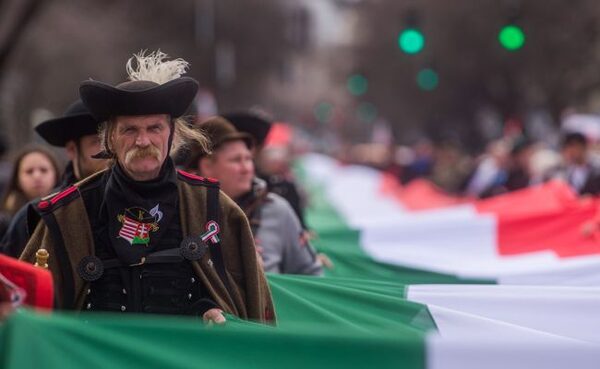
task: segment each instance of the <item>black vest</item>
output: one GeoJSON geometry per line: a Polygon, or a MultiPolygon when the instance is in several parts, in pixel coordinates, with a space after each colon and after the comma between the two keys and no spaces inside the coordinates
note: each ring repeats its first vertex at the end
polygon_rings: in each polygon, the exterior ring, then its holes
{"type": "Polygon", "coordinates": [[[180,245],[183,237],[178,215],[168,226],[167,232],[161,239],[161,243],[157,249],[146,257],[142,265],[125,265],[117,257],[110,244],[106,221],[99,216],[105,181],[101,179],[98,183],[98,188],[83,192],[82,197],[92,226],[96,257],[102,262],[98,267],[103,270],[100,278],[90,283],[83,309],[93,311],[105,311],[162,314],[189,315],[202,315],[208,310],[217,306],[210,298],[208,293],[193,271],[190,262],[181,256],[180,245]]]}

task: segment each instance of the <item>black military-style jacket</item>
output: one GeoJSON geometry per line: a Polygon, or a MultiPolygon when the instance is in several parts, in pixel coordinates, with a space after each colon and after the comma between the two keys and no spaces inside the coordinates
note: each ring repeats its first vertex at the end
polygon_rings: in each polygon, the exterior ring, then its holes
{"type": "MultiPolygon", "coordinates": [[[[101,244],[101,232],[94,228],[98,223],[89,218],[96,216],[88,210],[97,206],[98,197],[95,193],[102,184],[103,172],[98,173],[50,198],[45,199],[37,205],[42,219],[35,230],[20,259],[34,262],[37,250],[44,247],[50,254],[48,264],[54,278],[57,304],[59,308],[85,309],[91,303],[90,309],[94,309],[94,303],[110,302],[111,306],[100,306],[99,308],[111,310],[139,311],[177,313],[190,308],[196,303],[196,312],[207,307],[199,301],[207,298],[225,311],[243,318],[261,321],[274,321],[274,312],[270,293],[264,274],[257,261],[256,251],[248,221],[240,208],[217,188],[219,183],[178,170],[177,183],[179,198],[179,224],[168,231],[175,235],[181,231],[181,239],[193,238],[204,233],[209,220],[208,203],[217,204],[216,219],[220,229],[218,248],[210,246],[200,259],[187,262],[193,273],[182,267],[181,272],[166,279],[160,277],[174,268],[164,268],[165,263],[146,261],[145,266],[111,265],[111,254],[101,244]],[[90,263],[89,256],[102,260],[102,267],[115,270],[106,273],[103,284],[99,284],[85,273],[95,270],[94,263],[90,263]],[[155,303],[157,289],[170,289],[173,284],[177,285],[177,296],[169,306],[159,305],[155,303]],[[142,275],[142,283],[133,283],[131,278],[142,275]],[[160,267],[147,268],[151,264],[164,264],[160,267]],[[138,297],[132,300],[127,294],[134,294],[138,297]],[[209,196],[215,196],[216,201],[208,201],[209,196]],[[126,276],[122,274],[123,267],[129,272],[126,276]],[[156,284],[160,280],[167,284],[156,284]]],[[[157,255],[161,257],[181,259],[181,253],[178,249],[171,255],[157,255]]]]}

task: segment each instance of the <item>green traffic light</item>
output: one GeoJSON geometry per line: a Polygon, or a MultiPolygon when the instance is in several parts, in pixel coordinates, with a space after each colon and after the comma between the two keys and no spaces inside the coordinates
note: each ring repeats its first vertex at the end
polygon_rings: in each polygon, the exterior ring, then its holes
{"type": "Polygon", "coordinates": [[[366,93],[368,89],[368,81],[366,77],[360,74],[355,74],[348,77],[346,85],[350,93],[355,96],[360,96],[366,93]]]}
{"type": "Polygon", "coordinates": [[[400,49],[404,52],[408,54],[415,54],[420,52],[424,48],[425,42],[425,38],[423,34],[420,30],[413,28],[407,28],[400,33],[398,38],[398,42],[400,49]]]}
{"type": "Polygon", "coordinates": [[[501,45],[506,49],[512,51],[518,50],[524,45],[525,41],[525,35],[521,28],[515,25],[508,25],[503,27],[500,31],[498,35],[498,39],[501,45]]]}
{"type": "Polygon", "coordinates": [[[419,87],[423,90],[428,91],[432,91],[436,89],[439,83],[439,77],[436,71],[432,69],[427,68],[419,71],[417,75],[417,83],[419,87]]]}

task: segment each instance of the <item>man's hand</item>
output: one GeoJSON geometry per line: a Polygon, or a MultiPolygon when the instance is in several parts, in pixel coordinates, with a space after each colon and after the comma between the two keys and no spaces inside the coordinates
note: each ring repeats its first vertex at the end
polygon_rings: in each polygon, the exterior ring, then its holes
{"type": "Polygon", "coordinates": [[[322,266],[330,270],[334,268],[334,264],[331,260],[326,254],[322,253],[318,253],[316,256],[317,260],[321,263],[322,266]]]}
{"type": "Polygon", "coordinates": [[[203,315],[203,321],[208,324],[212,324],[212,323],[220,325],[225,324],[226,320],[222,313],[222,310],[217,308],[213,308],[206,311],[203,315]]]}

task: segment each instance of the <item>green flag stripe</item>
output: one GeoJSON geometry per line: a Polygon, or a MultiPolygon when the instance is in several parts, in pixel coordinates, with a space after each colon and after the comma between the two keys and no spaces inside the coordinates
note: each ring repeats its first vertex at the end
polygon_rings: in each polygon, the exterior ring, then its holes
{"type": "Polygon", "coordinates": [[[269,279],[275,302],[280,328],[294,327],[299,324],[330,329],[353,330],[366,333],[379,334],[384,330],[388,330],[397,335],[407,334],[422,337],[424,333],[436,328],[432,319],[422,319],[430,314],[425,305],[405,300],[405,289],[402,285],[385,282],[353,279],[327,278],[300,276],[270,275],[269,279]]]}
{"type": "Polygon", "coordinates": [[[228,315],[228,323],[223,327],[205,327],[199,319],[175,317],[110,314],[81,314],[55,313],[50,315],[36,314],[26,310],[14,315],[0,330],[3,355],[2,368],[30,368],[42,366],[49,368],[95,368],[116,367],[139,368],[189,368],[203,366],[222,368],[276,368],[337,367],[360,368],[375,364],[383,368],[423,368],[425,357],[424,336],[435,328],[426,306],[405,300],[405,287],[396,283],[353,279],[270,275],[269,280],[273,291],[279,322],[277,328],[240,320],[228,315]]]}

